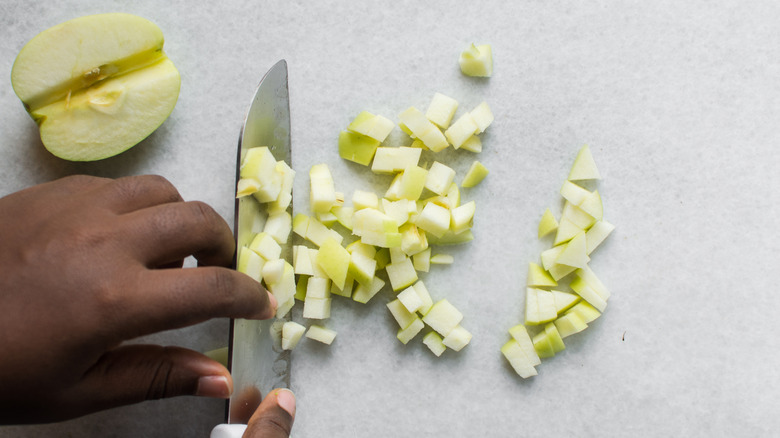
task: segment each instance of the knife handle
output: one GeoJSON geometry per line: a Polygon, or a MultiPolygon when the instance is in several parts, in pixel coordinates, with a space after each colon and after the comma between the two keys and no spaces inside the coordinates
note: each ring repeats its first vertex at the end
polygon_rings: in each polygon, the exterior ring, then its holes
{"type": "Polygon", "coordinates": [[[211,431],[210,438],[242,438],[243,435],[248,425],[236,424],[219,424],[211,431]]]}

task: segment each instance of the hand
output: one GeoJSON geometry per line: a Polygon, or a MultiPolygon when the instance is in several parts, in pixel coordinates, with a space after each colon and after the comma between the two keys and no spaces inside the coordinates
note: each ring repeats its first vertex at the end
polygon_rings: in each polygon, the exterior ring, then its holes
{"type": "Polygon", "coordinates": [[[145,345],[121,345],[124,341],[155,332],[187,326],[216,317],[265,319],[273,316],[277,302],[252,278],[227,268],[236,249],[228,224],[212,209],[201,202],[184,202],[174,187],[161,177],[145,176],[108,179],[77,175],[27,189],[0,199],[0,424],[57,421],[120,405],[180,395],[228,397],[232,390],[232,380],[226,368],[201,354],[184,348],[145,345]],[[198,268],[180,269],[185,257],[192,255],[198,260],[198,268]]]}
{"type": "Polygon", "coordinates": [[[247,428],[243,435],[244,438],[287,438],[290,434],[295,414],[295,399],[293,393],[286,389],[275,389],[268,394],[252,416],[248,423],[247,428]]]}

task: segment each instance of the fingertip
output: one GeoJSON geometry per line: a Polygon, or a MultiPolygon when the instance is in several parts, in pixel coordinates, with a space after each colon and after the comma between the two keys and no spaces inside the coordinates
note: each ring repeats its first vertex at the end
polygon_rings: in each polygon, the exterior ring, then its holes
{"type": "Polygon", "coordinates": [[[296,401],[294,393],[290,390],[285,388],[275,390],[276,400],[279,407],[280,407],[288,413],[293,417],[295,416],[296,405],[296,401]]]}
{"type": "Polygon", "coordinates": [[[278,308],[278,302],[274,295],[270,292],[267,292],[269,300],[269,309],[267,313],[267,317],[270,318],[274,316],[275,315],[278,308]]]}
{"type": "Polygon", "coordinates": [[[211,376],[203,376],[199,377],[195,394],[196,396],[227,399],[229,398],[233,391],[232,384],[226,376],[220,375],[213,375],[211,376]]]}

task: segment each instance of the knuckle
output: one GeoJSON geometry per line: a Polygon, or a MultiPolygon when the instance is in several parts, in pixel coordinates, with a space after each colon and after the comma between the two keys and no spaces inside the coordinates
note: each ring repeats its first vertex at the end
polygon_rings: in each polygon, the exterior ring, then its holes
{"type": "Polygon", "coordinates": [[[158,198],[164,202],[174,202],[180,199],[178,191],[169,180],[159,175],[145,175],[141,176],[134,176],[121,178],[116,180],[115,188],[118,196],[122,199],[132,199],[145,196],[154,193],[156,198],[158,198]]]}
{"type": "Polygon", "coordinates": [[[201,201],[189,201],[187,204],[198,218],[198,222],[205,232],[210,235],[220,233],[224,230],[225,225],[224,221],[212,207],[201,201]]]}

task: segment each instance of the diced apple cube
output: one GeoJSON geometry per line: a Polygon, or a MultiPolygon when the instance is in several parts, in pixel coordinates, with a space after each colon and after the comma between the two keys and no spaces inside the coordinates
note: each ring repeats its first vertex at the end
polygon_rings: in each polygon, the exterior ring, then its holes
{"type": "Polygon", "coordinates": [[[413,319],[417,319],[416,315],[408,310],[398,298],[397,298],[386,304],[388,309],[401,328],[405,328],[415,320],[413,319]]]}
{"type": "Polygon", "coordinates": [[[261,232],[256,235],[250,243],[249,248],[251,249],[266,260],[280,259],[282,248],[267,232],[261,232]]]}
{"type": "Polygon", "coordinates": [[[352,299],[357,302],[364,303],[364,304],[371,300],[380,290],[384,287],[385,283],[380,277],[375,276],[372,281],[370,287],[364,286],[358,283],[355,287],[352,299]]]}
{"type": "Polygon", "coordinates": [[[426,233],[420,231],[416,225],[409,223],[402,226],[399,230],[402,236],[402,240],[400,248],[403,252],[405,254],[409,256],[413,256],[423,251],[428,248],[428,242],[426,233]]]}
{"type": "MultiPolygon", "coordinates": [[[[307,296],[304,302],[303,317],[309,319],[326,319],[330,318],[331,308],[331,298],[317,298],[307,296]]],[[[309,279],[309,283],[315,278],[309,279]]]]}
{"type": "Polygon", "coordinates": [[[529,361],[528,357],[515,339],[509,339],[502,347],[500,351],[506,359],[507,359],[514,370],[520,377],[527,378],[538,375],[538,373],[533,365],[529,361]]]}
{"type": "Polygon", "coordinates": [[[281,182],[282,180],[280,193],[276,199],[268,204],[268,210],[269,214],[275,214],[284,211],[289,207],[292,200],[292,190],[296,173],[285,161],[277,161],[275,168],[276,171],[282,175],[281,182]]]}
{"type": "Polygon", "coordinates": [[[285,316],[288,311],[294,306],[294,298],[296,291],[295,276],[293,268],[289,263],[284,262],[282,275],[279,281],[276,282],[269,285],[268,289],[274,296],[279,304],[276,314],[277,319],[285,316]]]}
{"type": "Polygon", "coordinates": [[[409,219],[409,209],[408,204],[410,201],[406,199],[401,199],[393,201],[383,198],[381,203],[383,212],[387,215],[395,220],[398,227],[406,223],[409,219]]]}
{"type": "Polygon", "coordinates": [[[591,152],[588,146],[584,145],[578,152],[567,179],[571,181],[601,179],[600,173],[597,168],[591,152]]]}
{"type": "Polygon", "coordinates": [[[284,244],[288,241],[290,233],[292,229],[292,219],[290,213],[286,211],[282,211],[280,212],[269,215],[265,224],[263,231],[272,237],[279,245],[284,244]]]}
{"type": "Polygon", "coordinates": [[[574,237],[584,231],[584,229],[573,222],[567,217],[562,217],[557,230],[554,240],[554,245],[560,245],[569,241],[574,237]]]}
{"type": "Polygon", "coordinates": [[[563,315],[554,321],[554,323],[562,339],[569,336],[582,331],[587,328],[587,324],[581,318],[578,313],[568,313],[563,315]]]}
{"type": "Polygon", "coordinates": [[[345,206],[337,206],[332,208],[331,212],[335,216],[338,223],[342,225],[346,229],[351,231],[353,226],[352,224],[352,220],[354,212],[354,208],[345,206]]]}
{"type": "Polygon", "coordinates": [[[447,347],[443,343],[442,339],[435,331],[431,331],[424,336],[422,341],[430,350],[434,354],[438,357],[445,351],[447,347]]]}
{"type": "Polygon", "coordinates": [[[423,302],[419,295],[415,289],[414,286],[410,286],[402,291],[403,292],[398,293],[397,298],[409,312],[415,312],[423,306],[423,302]]]}
{"type": "Polygon", "coordinates": [[[256,191],[251,194],[259,203],[269,203],[275,201],[281,192],[282,184],[282,175],[274,170],[260,178],[260,184],[256,191]]]}
{"type": "Polygon", "coordinates": [[[474,121],[478,128],[476,133],[479,134],[485,131],[490,124],[494,121],[494,117],[490,108],[487,102],[482,102],[469,113],[473,121],[474,121]]]}
{"type": "Polygon", "coordinates": [[[297,234],[301,237],[306,238],[309,222],[309,216],[301,213],[297,213],[293,219],[292,224],[292,231],[297,234]]]}
{"type": "Polygon", "coordinates": [[[568,180],[564,182],[564,183],[559,193],[567,200],[576,206],[578,206],[592,193],[584,188],[568,180]]]}
{"type": "Polygon", "coordinates": [[[457,150],[474,135],[478,132],[479,128],[477,124],[473,119],[470,113],[466,113],[457,119],[450,127],[445,130],[444,134],[449,143],[457,150]]]}
{"type": "Polygon", "coordinates": [[[569,221],[579,229],[586,230],[590,228],[596,221],[594,217],[580,207],[576,206],[569,201],[565,201],[561,217],[561,221],[565,220],[569,221]]]}
{"type": "Polygon", "coordinates": [[[532,340],[526,328],[523,324],[518,324],[509,329],[509,333],[513,339],[524,353],[531,366],[539,365],[541,361],[534,348],[532,340]]]}
{"type": "Polygon", "coordinates": [[[350,255],[349,267],[348,272],[357,282],[365,286],[370,286],[376,271],[376,265],[377,263],[373,256],[369,256],[362,252],[358,251],[353,251],[350,255]]]}
{"type": "Polygon", "coordinates": [[[334,182],[330,171],[327,165],[323,163],[312,166],[309,173],[310,179],[310,198],[311,210],[316,213],[321,213],[328,212],[336,203],[336,196],[334,182]]]}
{"type": "Polygon", "coordinates": [[[368,166],[373,158],[377,149],[382,142],[364,135],[349,131],[342,131],[339,136],[338,144],[339,150],[339,155],[343,158],[361,165],[368,166]]]}
{"type": "Polygon", "coordinates": [[[338,232],[327,227],[315,218],[309,217],[308,220],[308,226],[306,230],[305,238],[316,245],[321,246],[326,241],[330,239],[334,240],[339,244],[343,241],[343,237],[338,232]]]}
{"type": "Polygon", "coordinates": [[[261,183],[266,177],[274,172],[277,161],[268,147],[260,146],[247,149],[241,165],[239,173],[241,178],[251,178],[261,183]]]}
{"type": "Polygon", "coordinates": [[[586,233],[587,253],[589,255],[608,237],[615,228],[615,226],[608,222],[601,220],[595,223],[586,233]]]}
{"type": "Polygon", "coordinates": [[[463,314],[459,311],[446,299],[442,299],[434,304],[423,317],[423,321],[442,336],[447,336],[455,327],[459,325],[463,318],[463,314]]]}
{"type": "Polygon", "coordinates": [[[283,323],[282,330],[282,350],[292,350],[296,347],[306,330],[305,326],[292,321],[287,321],[283,323]]]}
{"type": "Polygon", "coordinates": [[[413,284],[419,279],[410,258],[406,257],[403,261],[388,264],[385,268],[387,274],[392,288],[395,291],[403,289],[413,284]]]}
{"type": "Polygon", "coordinates": [[[587,249],[585,233],[584,232],[580,232],[566,244],[562,252],[561,252],[556,260],[556,264],[564,265],[577,268],[584,268],[590,260],[587,254],[587,249]]]}
{"type": "Polygon", "coordinates": [[[480,137],[477,135],[472,135],[465,140],[460,147],[460,149],[468,151],[475,153],[482,153],[483,147],[480,137]]]}
{"type": "Polygon", "coordinates": [[[399,119],[401,124],[402,129],[405,128],[406,132],[414,137],[418,137],[430,129],[431,126],[435,126],[426,118],[424,114],[414,107],[410,107],[399,115],[399,119]]]}
{"type": "Polygon", "coordinates": [[[281,281],[284,271],[284,267],[285,261],[282,259],[276,259],[274,260],[267,260],[263,266],[262,276],[265,281],[267,285],[272,285],[277,283],[281,281]]]}
{"type": "Polygon", "coordinates": [[[455,175],[455,170],[435,160],[428,171],[425,184],[425,188],[439,195],[444,194],[449,188],[453,182],[455,175]]]}
{"type": "Polygon", "coordinates": [[[418,253],[413,255],[412,254],[413,265],[416,270],[422,272],[429,272],[430,267],[431,249],[432,248],[428,248],[418,253]]]}
{"type": "Polygon", "coordinates": [[[398,178],[398,184],[396,198],[401,199],[405,199],[415,201],[419,199],[424,189],[426,180],[429,171],[416,165],[405,168],[398,178]]]}
{"type": "Polygon", "coordinates": [[[578,207],[594,218],[594,220],[599,220],[603,219],[603,205],[601,197],[597,189],[588,195],[582,202],[578,207]]]}
{"type": "Polygon", "coordinates": [[[376,173],[395,173],[403,171],[407,168],[418,164],[421,154],[421,149],[401,146],[402,147],[381,147],[377,148],[372,167],[372,171],[376,173]]]}
{"type": "Polygon", "coordinates": [[[551,277],[549,273],[544,270],[541,266],[535,263],[531,262],[529,265],[527,280],[527,287],[552,287],[557,286],[557,282],[551,277]]]}
{"type": "Polygon", "coordinates": [[[447,254],[439,253],[431,256],[430,261],[431,264],[442,265],[448,265],[454,263],[454,256],[447,254]]]}
{"type": "Polygon", "coordinates": [[[576,273],[577,277],[589,285],[606,301],[610,296],[610,292],[606,287],[589,267],[585,267],[577,270],[576,273]]]}
{"type": "Polygon", "coordinates": [[[479,77],[490,77],[493,71],[492,48],[489,44],[481,45],[472,44],[460,54],[459,63],[462,73],[468,76],[479,77]]]}
{"type": "Polygon", "coordinates": [[[538,226],[538,238],[540,239],[557,230],[559,224],[555,217],[548,207],[543,214],[538,226]]]}
{"type": "Polygon", "coordinates": [[[601,313],[595,308],[591,305],[585,301],[581,301],[576,304],[568,311],[565,313],[574,313],[578,314],[582,321],[587,324],[591,322],[599,317],[601,313]]]}
{"type": "Polygon", "coordinates": [[[342,296],[347,298],[351,298],[355,283],[356,283],[352,276],[348,274],[343,288],[339,288],[331,282],[331,291],[330,289],[331,294],[336,295],[342,296]]]}
{"type": "Polygon", "coordinates": [[[451,209],[451,220],[450,229],[453,233],[457,234],[471,228],[476,208],[475,200],[451,209]]]}
{"type": "Polygon", "coordinates": [[[460,325],[458,325],[454,328],[443,338],[442,343],[449,348],[453,349],[455,351],[460,351],[464,347],[470,342],[472,338],[472,334],[460,325]]]}
{"type": "Polygon", "coordinates": [[[607,301],[591,286],[583,281],[579,277],[569,284],[575,292],[582,297],[582,299],[586,301],[601,312],[603,312],[607,305],[607,301]]]}
{"type": "Polygon", "coordinates": [[[397,333],[397,338],[404,344],[406,344],[418,334],[424,328],[424,324],[422,320],[416,317],[414,319],[407,327],[399,329],[397,333]]]}
{"type": "Polygon", "coordinates": [[[319,325],[311,325],[305,335],[308,338],[328,345],[332,344],[337,334],[335,331],[331,330],[319,325]]]}
{"type": "Polygon", "coordinates": [[[375,115],[366,111],[362,111],[348,126],[348,130],[359,133],[374,139],[380,142],[384,141],[395,126],[392,121],[380,115],[375,115]]]}
{"type": "Polygon", "coordinates": [[[237,183],[236,197],[239,198],[251,195],[260,189],[260,183],[253,178],[241,178],[237,183]]]}
{"type": "Polygon", "coordinates": [[[556,311],[557,315],[560,315],[569,309],[581,300],[578,295],[566,292],[555,290],[550,291],[553,295],[556,311]]]}
{"type": "Polygon", "coordinates": [[[341,246],[340,242],[332,238],[327,238],[320,247],[317,257],[317,262],[326,274],[339,289],[343,288],[350,265],[351,255],[345,248],[341,246]]]}
{"type": "Polygon", "coordinates": [[[420,280],[413,285],[414,290],[418,295],[422,303],[422,304],[418,310],[419,315],[425,315],[429,311],[433,304],[430,294],[422,280],[420,280]]]}
{"type": "Polygon", "coordinates": [[[452,98],[440,93],[435,93],[431,102],[425,114],[426,118],[442,129],[446,129],[449,125],[458,107],[458,102],[452,98]]]}
{"type": "Polygon", "coordinates": [[[352,202],[355,212],[364,208],[370,208],[377,209],[379,206],[379,199],[376,193],[368,191],[359,190],[355,190],[352,197],[352,202]]]}
{"type": "Polygon", "coordinates": [[[438,127],[431,123],[429,129],[417,137],[421,140],[428,149],[433,152],[439,152],[447,148],[449,145],[447,138],[438,127]]]}
{"type": "Polygon", "coordinates": [[[296,291],[294,296],[295,300],[304,301],[306,294],[306,290],[308,286],[308,282],[311,277],[307,275],[300,275],[296,284],[296,291]]]}
{"type": "Polygon", "coordinates": [[[247,247],[241,247],[238,253],[237,270],[249,276],[259,282],[263,280],[263,271],[265,260],[258,254],[247,247]]]}
{"type": "Polygon", "coordinates": [[[462,187],[467,188],[473,187],[480,183],[489,173],[488,169],[479,161],[474,161],[467,172],[461,184],[462,187]]]}
{"type": "Polygon", "coordinates": [[[306,298],[322,298],[320,299],[330,298],[330,280],[326,278],[312,277],[307,281],[306,298]]]}
{"type": "Polygon", "coordinates": [[[549,291],[535,288],[526,288],[526,302],[525,325],[537,325],[553,321],[557,316],[553,294],[549,291]]]}
{"type": "Polygon", "coordinates": [[[433,203],[427,203],[415,221],[417,227],[435,236],[440,237],[444,235],[448,231],[451,219],[450,212],[448,209],[433,203]]]}

